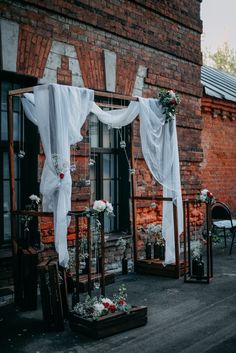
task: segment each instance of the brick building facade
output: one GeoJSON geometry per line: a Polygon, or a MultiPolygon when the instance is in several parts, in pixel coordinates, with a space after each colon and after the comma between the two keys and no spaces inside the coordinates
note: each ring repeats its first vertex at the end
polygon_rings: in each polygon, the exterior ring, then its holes
{"type": "MultiPolygon", "coordinates": [[[[200,45],[202,26],[200,18],[200,0],[148,1],[138,0],[134,1],[114,0],[95,1],[57,0],[41,3],[35,0],[18,1],[2,0],[0,6],[1,42],[1,71],[6,82],[10,74],[22,87],[25,79],[32,80],[32,85],[52,82],[90,88],[97,90],[114,92],[124,95],[141,95],[145,97],[157,97],[160,88],[173,88],[181,94],[181,104],[178,110],[177,121],[182,185],[184,197],[194,197],[201,187],[200,167],[203,160],[203,151],[201,143],[203,123],[201,115],[201,103],[202,87],[200,81],[202,59],[200,45]]],[[[72,209],[83,209],[89,202],[90,192],[89,187],[78,188],[78,179],[89,177],[89,170],[87,161],[90,141],[86,135],[88,128],[87,124],[84,128],[85,139],[73,154],[77,162],[77,170],[73,175],[72,209]]],[[[136,195],[150,196],[159,192],[161,187],[154,184],[141,155],[139,135],[139,123],[137,119],[133,125],[133,135],[134,151],[137,174],[136,195]]],[[[153,210],[147,202],[138,203],[138,227],[145,223],[150,223],[160,216],[160,209],[153,210]]],[[[53,234],[46,220],[41,219],[41,240],[46,243],[53,241],[53,234]]],[[[43,163],[43,151],[40,149],[37,160],[39,178],[43,163]]],[[[74,239],[74,229],[69,230],[69,241],[74,239]]]]}
{"type": "Polygon", "coordinates": [[[202,81],[204,88],[204,92],[202,100],[202,115],[203,119],[202,142],[202,146],[204,155],[204,159],[201,166],[202,180],[203,185],[209,188],[214,194],[217,199],[228,204],[233,213],[236,214],[236,191],[235,186],[236,164],[236,151],[235,147],[236,127],[236,77],[218,70],[208,67],[202,67],[202,81]]]}

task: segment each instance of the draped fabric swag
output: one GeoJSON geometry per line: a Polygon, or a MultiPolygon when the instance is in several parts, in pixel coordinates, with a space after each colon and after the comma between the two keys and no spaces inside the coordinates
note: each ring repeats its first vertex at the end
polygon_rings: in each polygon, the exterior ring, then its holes
{"type": "MultiPolygon", "coordinates": [[[[68,264],[67,238],[66,240],[67,230],[70,220],[67,214],[71,207],[70,145],[82,141],[81,129],[89,113],[95,114],[102,123],[107,124],[113,128],[120,128],[129,124],[139,115],[140,119],[140,133],[143,156],[152,175],[163,187],[163,197],[172,197],[177,206],[178,218],[178,231],[180,235],[183,230],[183,218],[177,137],[175,119],[165,123],[165,118],[158,100],[141,98],[136,102],[132,101],[127,108],[108,111],[104,111],[98,107],[94,101],[94,92],[88,89],[54,84],[35,86],[32,94],[26,93],[22,99],[23,107],[27,117],[38,127],[46,158],[41,179],[40,190],[43,196],[43,210],[53,212],[54,219],[55,246],[59,256],[59,263],[66,268],[68,264]]],[[[175,262],[173,206],[171,202],[163,202],[163,209],[162,232],[166,242],[166,264],[175,262]]]]}

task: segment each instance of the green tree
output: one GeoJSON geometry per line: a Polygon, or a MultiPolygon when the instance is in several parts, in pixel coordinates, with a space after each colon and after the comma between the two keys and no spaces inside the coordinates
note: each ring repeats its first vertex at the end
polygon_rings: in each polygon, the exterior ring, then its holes
{"type": "Polygon", "coordinates": [[[230,48],[227,42],[225,42],[222,47],[218,48],[215,53],[211,53],[207,51],[203,54],[203,58],[204,62],[217,69],[222,70],[236,76],[236,50],[230,48]]]}

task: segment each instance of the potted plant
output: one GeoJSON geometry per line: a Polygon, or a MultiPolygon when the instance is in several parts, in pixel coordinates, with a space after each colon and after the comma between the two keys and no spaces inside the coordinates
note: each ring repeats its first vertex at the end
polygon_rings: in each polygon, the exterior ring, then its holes
{"type": "Polygon", "coordinates": [[[151,239],[155,240],[154,241],[153,246],[153,255],[154,259],[158,259],[162,261],[164,261],[165,257],[165,241],[163,237],[162,236],[162,228],[161,224],[158,224],[152,223],[147,225],[147,226],[144,230],[147,235],[146,250],[146,259],[151,259],[152,255],[152,244],[151,239]]]}
{"type": "Polygon", "coordinates": [[[201,247],[200,241],[195,241],[192,245],[192,276],[196,276],[197,279],[201,280],[204,276],[204,262],[202,258],[201,247]]]}

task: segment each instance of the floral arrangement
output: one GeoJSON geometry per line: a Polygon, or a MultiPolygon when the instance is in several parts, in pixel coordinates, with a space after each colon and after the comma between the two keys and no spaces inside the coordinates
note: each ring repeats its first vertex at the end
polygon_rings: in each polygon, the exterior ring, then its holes
{"type": "Polygon", "coordinates": [[[102,212],[106,212],[108,214],[113,214],[113,208],[112,204],[105,200],[95,200],[92,208],[94,208],[92,209],[99,213],[102,212]]]}
{"type": "Polygon", "coordinates": [[[52,154],[52,161],[54,168],[56,172],[56,173],[60,179],[63,179],[67,170],[69,170],[69,163],[65,160],[63,159],[61,155],[57,154],[52,154]]]}
{"type": "MultiPolygon", "coordinates": [[[[25,207],[27,211],[36,211],[41,200],[37,195],[32,194],[32,195],[29,196],[29,198],[31,202],[30,204],[26,205],[26,207],[25,207]]],[[[28,229],[29,223],[33,217],[29,215],[24,215],[20,217],[22,223],[24,223],[24,229],[26,230],[30,230],[28,229]]]]}
{"type": "Polygon", "coordinates": [[[195,241],[197,240],[193,241],[191,246],[192,250],[192,259],[196,260],[200,260],[201,252],[202,252],[201,248],[201,244],[200,241],[195,241]]]}
{"type": "Polygon", "coordinates": [[[203,189],[197,197],[197,201],[202,202],[204,202],[208,204],[213,204],[215,201],[215,199],[212,193],[207,189],[203,189]]]}
{"type": "Polygon", "coordinates": [[[116,246],[120,248],[123,253],[124,258],[126,258],[127,254],[127,250],[128,250],[130,246],[127,240],[121,237],[117,240],[116,245],[116,246]]]}
{"type": "Polygon", "coordinates": [[[111,203],[105,200],[95,200],[93,205],[91,208],[87,208],[86,207],[85,212],[87,216],[94,215],[96,216],[97,215],[103,212],[111,216],[114,215],[113,211],[113,207],[111,203]]]}
{"type": "Polygon", "coordinates": [[[161,90],[159,94],[159,99],[161,106],[162,104],[163,111],[166,116],[166,123],[174,119],[176,112],[176,108],[179,103],[180,103],[180,99],[179,95],[172,90],[168,90],[162,89],[161,90]]]}
{"type": "Polygon", "coordinates": [[[144,233],[148,234],[147,235],[147,240],[150,241],[152,239],[159,243],[157,244],[164,245],[164,240],[162,236],[162,228],[161,224],[160,224],[151,223],[147,225],[146,228],[143,228],[144,233]]]}
{"type": "Polygon", "coordinates": [[[83,318],[94,320],[97,320],[99,317],[111,314],[117,312],[129,312],[131,306],[127,302],[127,293],[126,288],[123,284],[119,289],[118,294],[114,295],[112,299],[100,297],[99,298],[95,297],[91,298],[88,295],[83,303],[77,303],[74,307],[74,312],[83,318]]]}
{"type": "Polygon", "coordinates": [[[144,231],[148,234],[151,235],[158,235],[156,234],[161,235],[162,233],[162,228],[161,224],[160,224],[150,223],[152,224],[148,224],[144,231]]]}

